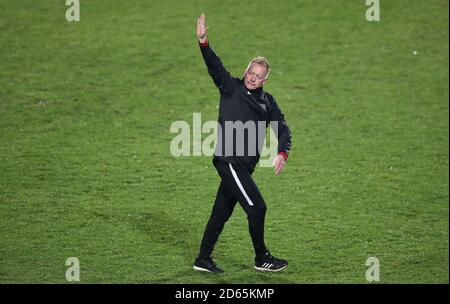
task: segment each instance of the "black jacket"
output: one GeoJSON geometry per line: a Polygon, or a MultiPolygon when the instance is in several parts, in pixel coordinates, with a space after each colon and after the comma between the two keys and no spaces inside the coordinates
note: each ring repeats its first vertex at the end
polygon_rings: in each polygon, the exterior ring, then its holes
{"type": "Polygon", "coordinates": [[[273,96],[266,92],[261,88],[252,91],[247,89],[244,84],[243,79],[232,77],[223,65],[220,59],[210,46],[208,42],[200,45],[200,49],[208,69],[209,74],[212,78],[220,93],[219,122],[220,126],[218,134],[218,141],[215,152],[215,157],[251,171],[253,171],[259,160],[267,126],[275,124],[278,130],[278,153],[287,158],[291,147],[291,134],[282,112],[278,106],[273,96]],[[236,130],[243,130],[243,131],[239,141],[236,130]],[[233,126],[237,128],[234,131],[233,126]]]}

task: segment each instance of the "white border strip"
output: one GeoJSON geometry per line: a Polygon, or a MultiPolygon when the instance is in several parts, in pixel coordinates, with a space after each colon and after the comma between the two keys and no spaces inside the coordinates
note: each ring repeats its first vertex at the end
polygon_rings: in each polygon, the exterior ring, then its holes
{"type": "Polygon", "coordinates": [[[238,177],[231,164],[230,162],[229,165],[232,174],[239,188],[247,201],[249,205],[253,206],[254,205],[253,203],[247,194],[240,181],[238,177]]]}

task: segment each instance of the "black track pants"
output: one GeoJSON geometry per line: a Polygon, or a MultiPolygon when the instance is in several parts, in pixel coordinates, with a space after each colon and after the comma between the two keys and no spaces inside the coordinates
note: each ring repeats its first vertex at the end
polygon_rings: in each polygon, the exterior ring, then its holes
{"type": "Polygon", "coordinates": [[[215,158],[213,162],[221,179],[214,206],[205,230],[201,244],[199,256],[205,258],[210,256],[212,252],[226,221],[229,219],[238,201],[247,214],[249,229],[256,255],[263,253],[266,249],[264,241],[264,223],[266,211],[266,205],[260,192],[252,178],[251,173],[246,170],[235,167],[231,163],[225,162],[215,158]]]}

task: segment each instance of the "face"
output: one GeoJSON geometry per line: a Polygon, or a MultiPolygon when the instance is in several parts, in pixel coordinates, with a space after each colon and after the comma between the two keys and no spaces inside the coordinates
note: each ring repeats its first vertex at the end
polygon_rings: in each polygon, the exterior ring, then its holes
{"type": "Polygon", "coordinates": [[[260,64],[256,63],[252,63],[248,70],[245,72],[244,77],[244,83],[247,89],[252,90],[254,90],[262,86],[266,81],[266,74],[267,70],[266,67],[260,64]]]}

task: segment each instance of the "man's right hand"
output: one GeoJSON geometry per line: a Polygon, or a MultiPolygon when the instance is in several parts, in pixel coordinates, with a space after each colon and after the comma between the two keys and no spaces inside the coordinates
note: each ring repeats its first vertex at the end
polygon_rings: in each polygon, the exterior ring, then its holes
{"type": "Polygon", "coordinates": [[[206,32],[207,34],[208,27],[206,26],[205,17],[204,13],[202,13],[198,19],[197,22],[197,36],[200,43],[205,43],[207,39],[206,36],[206,32]]]}

